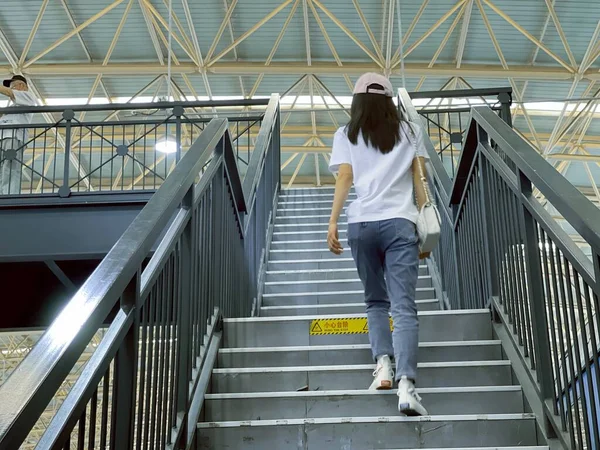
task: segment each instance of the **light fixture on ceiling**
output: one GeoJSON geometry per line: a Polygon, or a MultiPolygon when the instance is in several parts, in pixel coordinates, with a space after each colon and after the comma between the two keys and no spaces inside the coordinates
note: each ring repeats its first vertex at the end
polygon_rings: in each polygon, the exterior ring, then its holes
{"type": "Polygon", "coordinates": [[[167,136],[157,140],[155,147],[156,151],[162,153],[167,154],[171,154],[176,153],[178,148],[176,140],[172,136],[167,136]]]}

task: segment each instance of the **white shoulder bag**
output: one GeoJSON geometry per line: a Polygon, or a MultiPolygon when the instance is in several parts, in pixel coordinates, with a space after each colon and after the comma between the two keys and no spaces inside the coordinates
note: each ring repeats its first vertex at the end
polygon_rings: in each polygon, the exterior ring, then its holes
{"type": "MultiPolygon", "coordinates": [[[[439,212],[432,198],[427,178],[424,172],[422,164],[418,163],[417,157],[414,158],[417,163],[412,166],[416,166],[418,171],[417,176],[413,176],[414,184],[418,181],[422,183],[425,194],[425,201],[420,210],[417,219],[416,225],[419,241],[420,254],[427,254],[433,251],[439,241],[441,233],[441,220],[439,212]]],[[[413,145],[417,145],[412,126],[410,132],[412,136],[412,141],[413,145]]],[[[414,187],[414,198],[415,204],[418,208],[418,203],[416,199],[416,185],[414,187]]]]}

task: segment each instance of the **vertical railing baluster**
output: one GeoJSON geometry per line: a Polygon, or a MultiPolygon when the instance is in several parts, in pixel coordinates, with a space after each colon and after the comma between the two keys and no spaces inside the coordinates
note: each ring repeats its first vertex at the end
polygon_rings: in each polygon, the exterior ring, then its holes
{"type": "MultiPolygon", "coordinates": [[[[63,118],[66,122],[65,131],[65,153],[63,165],[63,179],[62,186],[59,187],[58,195],[62,198],[70,197],[71,192],[70,185],[70,164],[71,142],[71,133],[72,121],[74,117],[74,111],[70,109],[63,111],[63,118]]],[[[55,141],[58,141],[58,129],[55,137],[55,141]]]]}
{"type": "MultiPolygon", "coordinates": [[[[197,238],[194,234],[196,215],[191,213],[191,218],[184,230],[180,240],[181,264],[179,268],[178,287],[180,299],[172,299],[179,302],[177,322],[177,338],[178,354],[175,405],[175,409],[179,415],[185,416],[189,408],[189,398],[188,394],[191,371],[190,360],[190,341],[193,337],[191,333],[191,304],[194,300],[192,296],[192,282],[198,271],[192,263],[196,260],[193,256],[197,238]]],[[[182,420],[179,426],[183,427],[181,434],[181,442],[173,443],[174,448],[185,448],[189,444],[186,440],[188,435],[187,420],[182,420]]],[[[188,210],[193,208],[194,194],[194,185],[186,194],[181,206],[188,210]]]]}
{"type": "MultiPolygon", "coordinates": [[[[540,244],[535,219],[522,203],[520,209],[522,233],[524,241],[526,264],[526,277],[531,310],[532,329],[538,379],[540,386],[540,393],[544,402],[552,401],[554,396],[550,345],[546,331],[547,323],[545,300],[543,288],[543,275],[541,271],[540,244]]],[[[524,197],[533,199],[533,188],[531,182],[520,170],[518,179],[520,192],[524,197]]],[[[550,433],[552,428],[546,415],[543,426],[550,433]]]]}
{"type": "Polygon", "coordinates": [[[120,347],[115,358],[115,372],[113,394],[114,404],[113,419],[111,425],[112,436],[115,438],[110,447],[116,450],[131,450],[134,436],[133,432],[136,403],[137,375],[140,315],[139,304],[140,282],[140,271],[138,270],[121,296],[121,310],[126,313],[133,313],[135,318],[120,347]]]}
{"type": "Polygon", "coordinates": [[[177,106],[173,108],[173,115],[175,115],[176,121],[175,119],[176,135],[176,144],[177,148],[176,153],[176,161],[179,162],[181,158],[182,154],[181,135],[182,137],[181,120],[184,111],[182,106],[177,106]]]}

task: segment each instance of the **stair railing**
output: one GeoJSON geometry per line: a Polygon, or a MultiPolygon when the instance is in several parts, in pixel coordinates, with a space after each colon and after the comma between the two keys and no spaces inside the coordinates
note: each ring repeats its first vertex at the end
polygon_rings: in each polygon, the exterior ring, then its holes
{"type": "Polygon", "coordinates": [[[266,232],[272,225],[274,206],[280,185],[279,96],[274,94],[269,102],[244,181],[239,175],[227,119],[212,120],[119,240],[0,389],[0,450],[14,450],[24,444],[31,445],[37,431],[48,418],[47,406],[64,390],[69,391],[36,445],[40,449],[86,448],[137,449],[189,449],[194,447],[196,425],[218,345],[221,315],[228,317],[249,316],[257,298],[256,286],[265,255],[266,232]],[[109,323],[102,340],[73,384],[67,382],[68,375],[96,333],[109,323]],[[157,241],[157,251],[150,252],[157,241]]]}
{"type": "MultiPolygon", "coordinates": [[[[455,177],[450,180],[430,139],[426,136],[425,141],[430,158],[429,173],[442,219],[442,238],[431,262],[445,306],[452,309],[491,308],[496,318],[504,323],[519,350],[522,363],[527,366],[544,411],[542,423],[548,436],[559,437],[568,449],[600,449],[600,397],[598,386],[600,379],[599,349],[600,325],[600,210],[487,106],[473,107],[455,177]],[[587,257],[538,199],[542,196],[555,208],[591,248],[592,258],[587,257]]],[[[412,121],[421,120],[406,91],[401,90],[400,97],[412,121]]]]}

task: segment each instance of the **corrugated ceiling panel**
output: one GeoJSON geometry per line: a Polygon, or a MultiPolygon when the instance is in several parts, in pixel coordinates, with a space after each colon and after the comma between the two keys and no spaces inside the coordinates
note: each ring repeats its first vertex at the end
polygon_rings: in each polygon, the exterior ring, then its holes
{"type": "MultiPolygon", "coordinates": [[[[570,165],[565,174],[568,180],[572,183],[578,186],[591,187],[592,185],[586,170],[584,166],[585,163],[577,161],[572,161],[570,165]]],[[[600,184],[600,168],[595,164],[589,164],[589,168],[593,178],[596,184],[600,184]]]]}
{"type": "MultiPolygon", "coordinates": [[[[242,42],[237,48],[239,57],[247,60],[264,61],[268,56],[275,41],[283,26],[287,16],[291,10],[291,5],[288,5],[285,9],[272,18],[251,35],[251,37],[242,42]]],[[[236,8],[236,12],[232,18],[232,24],[236,38],[252,28],[257,23],[270,13],[275,7],[272,2],[240,5],[236,8]]],[[[297,9],[295,17],[295,21],[302,21],[301,8],[297,9]]],[[[227,35],[228,44],[231,42],[230,35],[227,35]]],[[[281,56],[283,47],[279,53],[281,56]]]]}
{"type": "MultiPolygon", "coordinates": [[[[125,97],[130,96],[136,93],[149,83],[156,77],[152,76],[138,76],[134,77],[130,76],[125,77],[123,76],[104,76],[103,80],[106,87],[111,96],[116,97],[125,97]]],[[[154,87],[150,87],[144,95],[146,96],[150,96],[154,95],[156,88],[156,84],[154,87]]],[[[167,89],[166,82],[162,87],[162,95],[166,95],[167,89]]]]}
{"type": "MultiPolygon", "coordinates": [[[[555,9],[571,50],[575,57],[577,63],[580,64],[591,40],[596,26],[600,20],[600,2],[593,0],[578,0],[575,2],[557,1],[555,4],[555,9]]],[[[552,21],[550,21],[547,37],[543,42],[553,50],[559,51],[565,55],[564,58],[568,63],[568,60],[561,41],[552,21]]],[[[540,57],[540,61],[544,60],[540,57]]]]}
{"type": "MultiPolygon", "coordinates": [[[[516,29],[485,4],[484,10],[504,56],[508,62],[522,64],[529,63],[535,46],[516,29]]],[[[464,62],[481,63],[494,63],[499,64],[499,59],[479,9],[474,5],[464,57],[464,62]]],[[[495,2],[498,7],[512,19],[518,19],[518,24],[535,36],[539,36],[543,27],[545,17],[539,8],[532,8],[530,3],[521,1],[508,0],[501,2],[495,2]]]]}
{"type": "MultiPolygon", "coordinates": [[[[0,26],[16,53],[20,55],[30,34],[41,5],[40,1],[19,1],[7,0],[2,2],[2,11],[11,12],[0,16],[0,26]]],[[[28,58],[34,57],[71,30],[72,28],[65,11],[59,2],[49,2],[28,54],[28,58]]],[[[80,61],[87,60],[80,43],[76,38],[71,38],[60,46],[43,57],[40,61],[49,62],[80,61]]]]}
{"type": "MultiPolygon", "coordinates": [[[[131,60],[132,49],[136,50],[136,60],[156,61],[157,58],[139,3],[134,1],[109,62],[125,62],[131,60]]],[[[120,23],[128,2],[123,3],[92,24],[85,28],[81,33],[94,59],[100,61],[104,59],[120,23]]],[[[80,23],[86,20],[99,10],[94,4],[89,5],[79,2],[74,4],[71,9],[76,20],[80,23]]],[[[173,43],[175,49],[177,44],[173,43]]]]}
{"type": "MultiPolygon", "coordinates": [[[[358,47],[325,13],[319,9],[317,11],[328,32],[341,59],[345,61],[370,61],[369,56],[358,47]]],[[[347,3],[333,2],[324,2],[325,7],[351,31],[357,39],[363,43],[372,53],[376,53],[373,47],[358,14],[352,6],[347,3]]],[[[325,39],[321,33],[316,20],[312,18],[315,28],[311,28],[311,46],[315,58],[324,58],[331,59],[331,53],[325,39]]]]}
{"type": "Polygon", "coordinates": [[[62,77],[48,78],[32,77],[31,79],[44,97],[57,98],[69,98],[78,97],[87,98],[89,95],[96,77],[92,76],[90,77],[62,77]]]}

